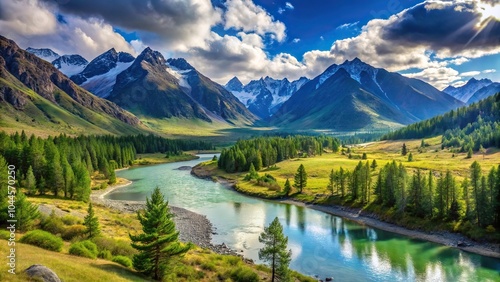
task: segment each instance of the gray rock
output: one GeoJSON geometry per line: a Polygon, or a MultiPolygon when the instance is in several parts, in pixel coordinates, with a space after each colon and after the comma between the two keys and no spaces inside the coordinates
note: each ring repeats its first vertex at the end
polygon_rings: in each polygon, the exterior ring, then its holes
{"type": "Polygon", "coordinates": [[[24,271],[28,274],[27,275],[33,278],[41,279],[41,281],[48,282],[62,282],[59,278],[56,273],[55,273],[50,269],[45,266],[41,265],[33,265],[28,268],[24,271]]]}

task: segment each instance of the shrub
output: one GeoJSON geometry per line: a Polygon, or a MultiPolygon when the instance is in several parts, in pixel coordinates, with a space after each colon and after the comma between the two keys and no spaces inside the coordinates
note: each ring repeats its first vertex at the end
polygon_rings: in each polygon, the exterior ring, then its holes
{"type": "Polygon", "coordinates": [[[99,252],[98,257],[106,260],[111,260],[113,257],[110,251],[108,250],[103,250],[99,252]]]}
{"type": "Polygon", "coordinates": [[[28,232],[22,237],[21,236],[20,242],[25,243],[43,248],[48,250],[60,252],[62,248],[63,244],[63,240],[61,238],[54,235],[48,232],[41,230],[35,230],[28,232]]]}
{"type": "Polygon", "coordinates": [[[83,241],[74,243],[70,246],[69,253],[73,255],[90,258],[94,259],[96,258],[98,253],[97,246],[92,242],[88,240],[83,241]]]}
{"type": "Polygon", "coordinates": [[[493,227],[495,226],[489,225],[486,227],[486,232],[489,233],[495,233],[496,229],[493,227]]]}
{"type": "Polygon", "coordinates": [[[0,239],[2,239],[6,240],[10,239],[10,236],[11,232],[6,230],[0,230],[0,239]]]}
{"type": "Polygon", "coordinates": [[[62,235],[62,238],[65,240],[71,240],[75,238],[84,234],[86,230],[85,226],[81,225],[74,225],[66,227],[62,235]]]}
{"type": "Polygon", "coordinates": [[[65,225],[61,217],[57,217],[54,212],[53,210],[51,214],[51,215],[42,219],[41,224],[41,229],[42,229],[55,235],[59,234],[63,234],[65,230],[65,225]]]}
{"type": "Polygon", "coordinates": [[[122,265],[128,268],[131,268],[132,266],[132,261],[129,257],[123,256],[116,256],[112,258],[112,261],[122,265]]]}
{"type": "Polygon", "coordinates": [[[229,275],[233,281],[238,282],[258,282],[259,280],[259,276],[249,268],[247,267],[241,266],[239,267],[234,269],[230,271],[229,275]]]}
{"type": "Polygon", "coordinates": [[[80,218],[70,215],[66,215],[62,217],[61,218],[61,219],[64,224],[68,226],[71,225],[81,224],[83,222],[80,218]]]}
{"type": "Polygon", "coordinates": [[[116,239],[100,236],[91,239],[97,246],[99,251],[107,250],[110,251],[113,256],[117,256],[119,255],[131,257],[138,252],[131,247],[130,243],[123,240],[114,240],[116,239]]]}

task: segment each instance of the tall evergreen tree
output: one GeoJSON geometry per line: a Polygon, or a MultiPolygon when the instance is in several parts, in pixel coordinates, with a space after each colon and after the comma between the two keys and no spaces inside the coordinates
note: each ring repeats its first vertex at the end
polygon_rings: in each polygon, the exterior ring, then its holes
{"type": "Polygon", "coordinates": [[[401,152],[403,156],[406,156],[408,152],[407,149],[406,145],[404,142],[402,146],[402,150],[401,152]]]}
{"type": "Polygon", "coordinates": [[[84,218],[84,223],[83,223],[86,228],[85,232],[89,238],[97,237],[100,233],[100,228],[98,219],[94,212],[93,208],[92,203],[89,203],[87,214],[84,218]]]}
{"type": "Polygon", "coordinates": [[[136,235],[128,234],[132,242],[132,247],[138,250],[140,254],[134,255],[133,261],[133,265],[135,269],[151,277],[156,280],[161,280],[164,275],[166,265],[171,258],[179,256],[187,252],[193,246],[189,244],[184,245],[178,241],[179,233],[176,229],[172,214],[168,206],[168,202],[164,200],[164,197],[157,186],[150,197],[146,199],[146,206],[144,210],[137,213],[140,222],[142,226],[143,233],[136,235]]]}
{"type": "Polygon", "coordinates": [[[297,170],[297,171],[294,177],[294,187],[298,189],[300,194],[303,190],[307,185],[307,174],[305,168],[303,164],[301,164],[297,170]]]}
{"type": "Polygon", "coordinates": [[[263,248],[259,250],[259,259],[268,262],[272,272],[271,282],[278,281],[291,281],[290,273],[288,267],[291,260],[291,250],[287,250],[288,237],[283,234],[283,228],[277,217],[276,217],[269,226],[264,228],[264,232],[261,233],[258,241],[264,244],[263,248]]]}
{"type": "Polygon", "coordinates": [[[33,171],[32,166],[30,165],[26,174],[26,178],[25,185],[28,192],[27,194],[30,195],[34,195],[36,192],[36,180],[33,171]]]}
{"type": "Polygon", "coordinates": [[[287,178],[285,183],[284,186],[283,192],[285,196],[289,196],[289,195],[291,191],[291,185],[289,179],[287,178]]]}
{"type": "Polygon", "coordinates": [[[331,195],[333,195],[334,191],[335,177],[335,173],[333,169],[332,169],[329,175],[329,181],[328,188],[330,191],[331,195]]]}
{"type": "Polygon", "coordinates": [[[475,215],[478,226],[481,226],[481,220],[480,216],[481,210],[481,205],[480,201],[481,193],[480,188],[481,190],[481,167],[477,161],[474,161],[471,166],[470,169],[470,181],[472,189],[474,202],[473,207],[474,215],[475,215]]]}
{"type": "Polygon", "coordinates": [[[17,227],[20,231],[24,232],[29,230],[34,226],[35,220],[39,218],[40,214],[38,210],[38,206],[29,202],[26,197],[22,191],[18,190],[16,194],[15,207],[16,205],[16,213],[17,227]]]}

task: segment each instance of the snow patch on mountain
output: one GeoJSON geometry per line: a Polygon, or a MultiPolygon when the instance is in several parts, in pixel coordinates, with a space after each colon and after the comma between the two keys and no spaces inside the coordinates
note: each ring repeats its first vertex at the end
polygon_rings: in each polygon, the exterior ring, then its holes
{"type": "Polygon", "coordinates": [[[174,66],[170,65],[167,60],[166,67],[166,71],[173,76],[178,79],[179,86],[183,88],[189,93],[190,93],[192,88],[187,79],[190,74],[190,73],[194,71],[195,70],[190,68],[186,69],[180,69],[174,66]]]}
{"type": "Polygon", "coordinates": [[[490,79],[484,79],[478,80],[472,77],[466,84],[460,87],[449,86],[442,91],[446,93],[463,102],[468,102],[471,97],[478,91],[484,87],[486,87],[493,83],[490,79]]]}
{"type": "Polygon", "coordinates": [[[109,96],[116,82],[116,78],[121,72],[125,70],[132,65],[133,61],[129,62],[117,62],[115,67],[111,69],[107,72],[103,74],[93,76],[80,85],[97,96],[104,98],[109,96]]]}
{"type": "Polygon", "coordinates": [[[51,62],[59,58],[61,56],[49,48],[40,48],[40,49],[28,47],[26,50],[26,51],[35,55],[40,58],[49,62],[51,62]]]}
{"type": "Polygon", "coordinates": [[[378,86],[382,90],[376,79],[376,76],[379,70],[363,62],[357,58],[353,59],[355,60],[349,61],[346,60],[343,64],[339,65],[334,64],[327,69],[324,73],[320,75],[319,80],[316,86],[317,90],[323,83],[340,69],[342,68],[346,70],[350,75],[353,79],[360,83],[361,83],[361,74],[363,71],[367,73],[378,86]]]}
{"type": "Polygon", "coordinates": [[[79,55],[64,55],[51,62],[53,65],[68,77],[76,74],[82,72],[87,65],[88,65],[88,61],[79,55]]]}

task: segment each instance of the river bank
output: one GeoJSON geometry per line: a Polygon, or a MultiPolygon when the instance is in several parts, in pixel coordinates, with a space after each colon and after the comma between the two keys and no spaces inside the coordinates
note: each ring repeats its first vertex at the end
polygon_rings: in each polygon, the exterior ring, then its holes
{"type": "Polygon", "coordinates": [[[240,193],[253,197],[265,199],[271,201],[301,206],[313,209],[350,220],[361,224],[413,238],[432,242],[459,249],[465,251],[491,257],[500,258],[500,244],[484,243],[474,241],[461,234],[444,231],[427,232],[419,230],[410,229],[380,220],[375,215],[362,213],[364,212],[358,208],[351,208],[335,205],[327,205],[311,204],[291,199],[274,199],[263,198],[253,194],[250,195],[239,189],[235,189],[237,181],[232,179],[231,180],[212,174],[212,171],[206,170],[202,166],[198,166],[192,169],[191,174],[196,177],[209,180],[216,181],[240,193]]]}
{"type": "MultiPolygon", "coordinates": [[[[212,235],[215,234],[215,229],[206,216],[195,213],[188,210],[170,205],[170,210],[174,215],[174,219],[177,228],[180,233],[179,239],[184,242],[191,242],[198,246],[211,249],[213,251],[219,254],[237,255],[237,252],[227,247],[224,243],[217,245],[211,244],[212,235]]],[[[132,181],[126,179],[126,182],[122,184],[114,185],[102,190],[93,190],[90,196],[92,203],[122,212],[129,213],[134,213],[145,207],[145,201],[127,201],[106,199],[105,196],[114,191],[132,184],[132,181]]]]}

